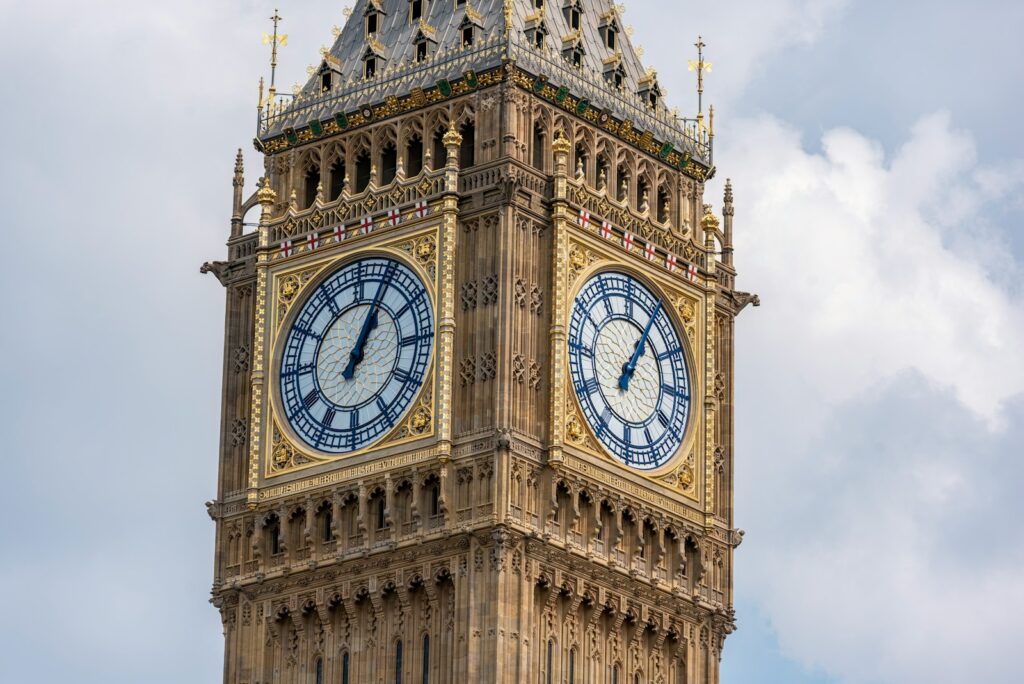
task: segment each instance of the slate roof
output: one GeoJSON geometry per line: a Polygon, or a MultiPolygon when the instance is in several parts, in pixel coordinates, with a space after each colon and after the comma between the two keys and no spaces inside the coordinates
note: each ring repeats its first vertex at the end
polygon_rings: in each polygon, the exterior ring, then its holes
{"type": "Polygon", "coordinates": [[[266,139],[318,115],[329,118],[342,100],[352,109],[416,88],[433,86],[441,78],[458,79],[468,68],[480,72],[501,65],[504,58],[512,58],[520,68],[537,75],[547,75],[552,83],[567,87],[574,96],[588,98],[593,105],[621,119],[631,120],[637,128],[650,131],[659,139],[682,143],[691,137],[682,121],[674,120],[662,103],[652,110],[637,93],[651,80],[630,41],[612,0],[543,0],[544,9],[536,8],[537,0],[513,0],[513,29],[506,38],[503,0],[425,0],[423,21],[410,21],[410,0],[357,0],[348,20],[332,47],[326,60],[342,83],[327,94],[320,93],[320,76],[314,73],[293,105],[261,126],[260,137],[266,139]],[[375,42],[367,39],[364,24],[368,8],[377,12],[380,20],[375,42]],[[370,50],[381,59],[375,79],[363,79],[364,58],[370,50]],[[430,41],[430,60],[416,64],[416,39],[422,32],[430,41]],[[584,50],[581,68],[576,68],[564,55],[564,50],[577,43],[584,50]],[[624,84],[618,91],[608,81],[609,63],[621,66],[624,84]],[[462,28],[467,21],[475,25],[474,45],[467,49],[461,46],[462,28]],[[571,29],[566,10],[575,3],[581,10],[581,25],[578,33],[571,29]],[[617,29],[616,50],[608,48],[601,28],[613,22],[617,29]],[[542,23],[546,32],[545,47],[539,50],[528,36],[542,23]]]}

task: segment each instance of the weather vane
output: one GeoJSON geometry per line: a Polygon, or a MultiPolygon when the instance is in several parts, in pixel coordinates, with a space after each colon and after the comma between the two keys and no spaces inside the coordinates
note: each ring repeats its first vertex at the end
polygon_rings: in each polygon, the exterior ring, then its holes
{"type": "Polygon", "coordinates": [[[275,9],[275,14],[270,18],[273,23],[273,34],[263,34],[263,44],[272,44],[271,65],[272,69],[270,87],[270,96],[272,101],[276,90],[275,86],[276,78],[277,56],[278,47],[285,47],[288,43],[288,34],[278,34],[279,24],[282,20],[277,9],[275,9]]]}
{"type": "Polygon", "coordinates": [[[689,71],[696,71],[698,82],[698,118],[703,119],[703,113],[702,100],[704,89],[703,73],[711,73],[713,64],[704,60],[703,49],[707,46],[700,35],[695,46],[698,50],[698,60],[688,60],[689,71]]]}

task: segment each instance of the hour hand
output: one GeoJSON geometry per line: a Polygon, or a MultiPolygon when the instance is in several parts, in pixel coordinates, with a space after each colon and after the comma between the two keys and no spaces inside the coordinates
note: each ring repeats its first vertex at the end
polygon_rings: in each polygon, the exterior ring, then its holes
{"type": "Polygon", "coordinates": [[[632,356],[628,362],[623,366],[623,372],[619,380],[619,389],[628,393],[630,381],[635,373],[638,362],[643,357],[646,352],[646,344],[652,329],[655,320],[663,308],[663,304],[659,301],[646,327],[636,345],[632,356]]]}
{"type": "Polygon", "coordinates": [[[350,360],[341,376],[346,380],[352,380],[357,366],[363,359],[365,347],[369,334],[378,326],[378,318],[377,307],[373,306],[364,324],[353,350],[350,354],[350,360]]]}

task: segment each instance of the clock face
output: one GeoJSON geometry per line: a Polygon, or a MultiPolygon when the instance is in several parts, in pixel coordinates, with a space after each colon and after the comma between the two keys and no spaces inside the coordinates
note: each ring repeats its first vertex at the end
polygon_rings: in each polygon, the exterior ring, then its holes
{"type": "Polygon", "coordinates": [[[410,408],[424,381],[431,356],[434,337],[434,317],[428,292],[419,277],[400,261],[375,256],[346,264],[318,287],[304,302],[293,323],[284,344],[280,372],[280,389],[285,415],[292,429],[310,447],[331,454],[348,454],[371,445],[391,430],[410,408]]]}
{"type": "Polygon", "coordinates": [[[587,282],[576,299],[569,326],[569,354],[571,378],[585,418],[604,447],[621,463],[640,470],[654,470],[667,464],[681,448],[689,419],[691,386],[683,344],[661,300],[636,279],[622,273],[601,273],[587,282]]]}

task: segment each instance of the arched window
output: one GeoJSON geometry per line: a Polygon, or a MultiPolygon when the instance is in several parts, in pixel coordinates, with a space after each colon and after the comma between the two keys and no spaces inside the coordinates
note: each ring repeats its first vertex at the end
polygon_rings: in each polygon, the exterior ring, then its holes
{"type": "Polygon", "coordinates": [[[334,540],[334,537],[332,524],[333,510],[332,506],[329,504],[324,506],[320,513],[321,535],[322,541],[326,543],[334,540]]]}
{"type": "Polygon", "coordinates": [[[460,168],[466,168],[471,167],[475,165],[475,126],[473,122],[466,122],[461,128],[462,141],[460,149],[460,168]]]}
{"type": "Polygon", "coordinates": [[[314,166],[307,170],[305,177],[304,198],[303,208],[309,208],[314,204],[317,194],[317,190],[320,183],[320,174],[319,169],[314,166]]]}
{"type": "Polygon", "coordinates": [[[342,684],[350,684],[350,675],[349,673],[350,657],[348,652],[345,652],[342,657],[342,684]]]}
{"type": "Polygon", "coordinates": [[[406,151],[406,175],[411,178],[418,176],[423,171],[423,160],[424,148],[422,139],[417,136],[409,139],[406,151]]]}
{"type": "Polygon", "coordinates": [[[533,164],[536,169],[540,171],[544,171],[545,149],[545,132],[543,127],[539,122],[535,124],[533,134],[533,164]]]}
{"type": "Polygon", "coordinates": [[[553,684],[554,681],[553,676],[553,659],[554,645],[552,640],[549,640],[547,644],[547,684],[553,684]]]}
{"type": "Polygon", "coordinates": [[[315,665],[315,680],[316,684],[324,684],[324,669],[323,662],[322,658],[317,658],[315,665]]]}
{"type": "Polygon", "coordinates": [[[613,665],[611,684],[619,684],[619,674],[620,670],[619,665],[613,665]]]}
{"type": "Polygon", "coordinates": [[[441,514],[440,505],[440,486],[435,482],[431,487],[430,493],[431,501],[430,511],[431,516],[438,516],[441,514]]]}
{"type": "Polygon", "coordinates": [[[429,684],[430,660],[430,640],[429,635],[424,635],[423,640],[422,672],[422,684],[429,684]]]}
{"type": "Polygon", "coordinates": [[[403,656],[403,642],[400,640],[396,642],[395,655],[395,684],[402,684],[403,656]]]}
{"type": "Polygon", "coordinates": [[[341,195],[343,189],[346,172],[344,160],[339,158],[330,166],[330,200],[333,201],[338,199],[341,195]]]}
{"type": "Polygon", "coordinates": [[[380,166],[381,172],[380,185],[387,185],[394,181],[397,171],[397,161],[398,157],[396,147],[392,144],[388,143],[381,152],[381,162],[380,166]]]}
{"type": "Polygon", "coordinates": [[[433,157],[432,162],[434,170],[446,167],[447,161],[447,151],[443,141],[445,130],[443,128],[436,130],[433,140],[433,157]]]}
{"type": "Polygon", "coordinates": [[[575,669],[576,651],[574,647],[569,653],[569,665],[568,680],[568,684],[575,684],[575,669]]]}
{"type": "Polygon", "coordinates": [[[377,503],[377,529],[382,530],[386,528],[386,504],[384,496],[379,496],[377,503]]]}
{"type": "Polygon", "coordinates": [[[371,161],[369,153],[364,151],[357,156],[356,163],[356,193],[361,192],[365,190],[369,184],[371,172],[371,161]]]}

